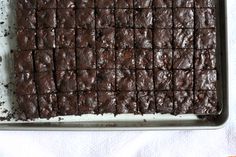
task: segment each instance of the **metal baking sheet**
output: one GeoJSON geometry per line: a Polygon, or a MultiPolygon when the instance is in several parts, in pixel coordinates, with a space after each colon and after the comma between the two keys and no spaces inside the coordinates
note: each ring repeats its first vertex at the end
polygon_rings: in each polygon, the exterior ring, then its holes
{"type": "Polygon", "coordinates": [[[217,115],[211,116],[199,116],[191,114],[178,115],[176,116],[168,114],[152,114],[140,115],[126,114],[114,116],[112,114],[96,115],[69,116],[57,117],[49,119],[38,119],[31,121],[23,121],[17,120],[15,113],[17,109],[13,93],[14,89],[13,83],[13,64],[12,53],[16,48],[15,17],[15,4],[16,0],[0,0],[0,129],[3,130],[152,130],[175,129],[216,129],[222,127],[228,119],[228,84],[227,86],[228,78],[228,70],[227,66],[228,62],[227,53],[227,27],[226,4],[226,0],[216,0],[217,24],[217,58],[218,82],[218,94],[219,102],[222,108],[221,112],[217,115]]]}

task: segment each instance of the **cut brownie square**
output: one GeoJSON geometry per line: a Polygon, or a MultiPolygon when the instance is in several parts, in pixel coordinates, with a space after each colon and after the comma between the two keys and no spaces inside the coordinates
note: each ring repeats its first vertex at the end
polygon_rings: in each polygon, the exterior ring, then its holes
{"type": "Polygon", "coordinates": [[[135,22],[135,28],[152,28],[153,18],[152,13],[152,9],[136,9],[134,13],[135,19],[134,24],[135,22]]]}
{"type": "Polygon", "coordinates": [[[95,90],[97,89],[96,85],[97,87],[96,80],[96,70],[78,70],[77,73],[77,82],[78,90],[84,91],[87,90],[95,90]]]}
{"type": "Polygon", "coordinates": [[[154,17],[153,21],[154,19],[154,27],[159,28],[172,28],[173,23],[172,20],[172,9],[166,8],[157,8],[154,12],[153,17],[154,15],[153,19],[154,17]]]}
{"type": "Polygon", "coordinates": [[[35,10],[36,6],[36,0],[17,0],[17,9],[30,9],[34,8],[35,10]]]}
{"type": "Polygon", "coordinates": [[[74,48],[75,46],[75,30],[73,29],[56,29],[56,47],[59,48],[74,48]]]}
{"type": "Polygon", "coordinates": [[[35,11],[36,13],[35,9],[17,9],[16,11],[17,19],[16,17],[17,21],[17,28],[24,29],[28,29],[26,28],[31,29],[29,28],[33,29],[36,28],[36,15],[35,11]]]}
{"type": "Polygon", "coordinates": [[[77,0],[57,0],[57,8],[75,8],[75,1],[77,0]]]}
{"type": "Polygon", "coordinates": [[[96,52],[97,56],[97,68],[108,69],[115,69],[115,53],[114,49],[107,49],[101,48],[96,50],[98,51],[96,52]]]}
{"type": "Polygon", "coordinates": [[[135,46],[138,48],[152,48],[152,30],[150,29],[135,29],[135,46]]]}
{"type": "Polygon", "coordinates": [[[136,73],[137,79],[137,90],[152,90],[154,89],[153,76],[153,70],[137,70],[137,75],[136,73]]]}
{"type": "Polygon", "coordinates": [[[173,69],[192,69],[193,67],[193,62],[194,50],[192,49],[177,49],[174,51],[173,62],[173,69]]]}
{"type": "Polygon", "coordinates": [[[37,72],[41,72],[50,71],[54,70],[54,64],[53,51],[51,50],[36,50],[34,54],[35,64],[36,73],[37,72]]]}
{"type": "Polygon", "coordinates": [[[216,30],[214,29],[198,29],[198,31],[196,31],[196,48],[199,49],[211,49],[216,48],[216,30]]]}
{"type": "Polygon", "coordinates": [[[216,67],[216,54],[215,49],[207,49],[205,50],[196,50],[195,53],[195,68],[198,69],[215,69],[216,67]]]}
{"type": "Polygon", "coordinates": [[[132,28],[134,25],[133,9],[116,9],[115,12],[115,17],[116,27],[132,28]]]}
{"type": "Polygon", "coordinates": [[[32,51],[19,51],[14,53],[14,68],[16,75],[17,73],[28,72],[33,72],[33,58],[32,51]]]}
{"type": "Polygon", "coordinates": [[[111,113],[115,114],[116,112],[116,96],[114,92],[98,92],[98,100],[99,114],[110,113],[111,113]]]}
{"type": "Polygon", "coordinates": [[[215,0],[195,0],[195,7],[199,8],[204,7],[215,7],[215,0]]]}
{"type": "Polygon", "coordinates": [[[99,28],[106,28],[113,27],[115,26],[114,11],[113,9],[97,9],[96,12],[96,27],[99,28]]]}
{"type": "Polygon", "coordinates": [[[191,91],[175,91],[174,94],[174,113],[175,115],[180,114],[193,113],[193,92],[191,91]]]}
{"type": "Polygon", "coordinates": [[[37,0],[37,3],[38,9],[51,8],[56,8],[57,7],[57,3],[56,0],[37,0]]]}
{"type": "Polygon", "coordinates": [[[135,0],[134,3],[134,7],[137,8],[151,8],[152,6],[152,1],[154,0],[135,0]]]}
{"type": "Polygon", "coordinates": [[[116,51],[116,60],[117,68],[120,69],[134,69],[135,67],[135,60],[134,49],[119,49],[117,50],[116,51]]]}
{"type": "Polygon", "coordinates": [[[116,86],[117,86],[116,88],[121,91],[134,91],[136,89],[135,82],[136,84],[135,75],[135,71],[133,70],[117,70],[116,75],[116,80],[117,78],[116,83],[117,83],[116,86]]]}
{"type": "Polygon", "coordinates": [[[77,29],[76,40],[76,47],[80,47],[85,48],[89,47],[90,48],[94,48],[95,46],[95,30],[93,29],[77,29]]]}
{"type": "Polygon", "coordinates": [[[137,49],[135,50],[136,58],[136,68],[139,69],[152,69],[153,65],[153,51],[150,49],[137,49]]]}
{"type": "Polygon", "coordinates": [[[125,49],[126,48],[133,48],[134,46],[134,33],[133,29],[116,29],[116,48],[121,48],[125,49]]]}
{"type": "Polygon", "coordinates": [[[156,104],[157,112],[160,113],[164,114],[165,113],[173,113],[174,104],[173,99],[173,92],[171,91],[157,91],[156,93],[155,91],[155,96],[156,104]]]}
{"type": "Polygon", "coordinates": [[[38,118],[39,116],[38,110],[37,97],[36,95],[18,95],[17,98],[17,102],[21,110],[22,110],[24,114],[23,116],[25,116],[20,118],[27,119],[31,119],[38,118]]]}
{"type": "Polygon", "coordinates": [[[216,16],[215,9],[213,8],[205,8],[203,9],[196,9],[196,27],[199,28],[215,28],[216,26],[216,16]]]}
{"type": "Polygon", "coordinates": [[[74,115],[78,114],[77,96],[77,94],[70,92],[72,93],[60,93],[56,96],[58,96],[58,103],[59,111],[59,115],[74,115]]]}
{"type": "Polygon", "coordinates": [[[62,28],[74,28],[75,26],[75,13],[74,9],[57,9],[57,27],[62,28]]]}
{"type": "Polygon", "coordinates": [[[151,91],[139,91],[137,95],[137,103],[139,110],[142,114],[155,113],[156,113],[155,98],[154,93],[151,91]]]}
{"type": "Polygon", "coordinates": [[[154,32],[154,44],[156,48],[172,48],[172,29],[159,29],[155,28],[153,34],[154,32]]]}
{"type": "Polygon", "coordinates": [[[96,67],[96,55],[95,50],[88,48],[78,48],[76,49],[77,57],[77,68],[80,69],[95,69],[96,67]]]}
{"type": "Polygon", "coordinates": [[[195,82],[196,81],[195,89],[198,90],[215,90],[217,89],[216,84],[217,86],[217,71],[215,70],[200,70],[196,72],[196,76],[197,75],[195,82]]]}
{"type": "Polygon", "coordinates": [[[114,8],[114,0],[95,0],[96,2],[96,7],[99,8],[114,8]]]}
{"type": "Polygon", "coordinates": [[[76,59],[75,50],[73,49],[56,49],[55,54],[55,60],[56,70],[60,71],[69,70],[76,70],[76,59]]]}
{"type": "Polygon", "coordinates": [[[15,90],[17,95],[29,95],[36,94],[36,90],[35,83],[33,76],[33,74],[31,73],[18,73],[20,74],[16,74],[15,79],[15,88],[16,88],[15,90]]]}
{"type": "Polygon", "coordinates": [[[38,49],[42,49],[55,48],[55,33],[54,29],[49,28],[47,29],[38,29],[37,32],[37,43],[38,49]]]}
{"type": "Polygon", "coordinates": [[[218,111],[218,107],[217,103],[218,105],[217,98],[217,92],[215,91],[196,91],[195,93],[194,102],[195,106],[194,107],[194,113],[197,114],[201,115],[212,114],[216,114],[218,111]]]}
{"type": "Polygon", "coordinates": [[[97,29],[96,44],[98,48],[114,48],[115,44],[115,29],[113,28],[109,28],[105,29],[97,29]]]}
{"type": "Polygon", "coordinates": [[[121,91],[123,92],[117,92],[116,98],[117,102],[117,114],[131,113],[135,113],[134,114],[138,112],[137,109],[136,97],[136,93],[134,92],[125,92],[121,91]]]}
{"type": "Polygon", "coordinates": [[[78,97],[78,102],[79,114],[94,114],[98,113],[98,107],[97,96],[97,92],[90,91],[86,91],[84,92],[79,92],[78,97]]]}
{"type": "Polygon", "coordinates": [[[174,7],[194,7],[194,0],[175,0],[173,3],[174,7]]]}
{"type": "Polygon", "coordinates": [[[82,9],[77,9],[76,12],[76,18],[75,16],[76,24],[77,28],[84,28],[88,29],[95,28],[95,18],[94,9],[84,8],[82,9]]]}
{"type": "Polygon", "coordinates": [[[161,8],[172,7],[172,0],[153,0],[153,7],[157,8],[161,8]]]}
{"type": "Polygon", "coordinates": [[[115,89],[115,70],[111,70],[103,69],[102,70],[98,70],[97,73],[97,87],[99,91],[114,91],[115,89]]]}
{"type": "Polygon", "coordinates": [[[73,92],[77,90],[77,89],[76,72],[72,71],[56,71],[56,77],[57,89],[61,92],[73,92]]]}
{"type": "Polygon", "coordinates": [[[172,90],[172,71],[162,70],[155,69],[154,74],[155,90],[172,90]]]}
{"type": "Polygon", "coordinates": [[[56,9],[45,9],[41,10],[38,10],[37,13],[37,22],[38,28],[55,28],[56,26],[56,9]]]}
{"type": "Polygon", "coordinates": [[[36,43],[35,39],[36,41],[35,37],[36,33],[35,30],[31,29],[21,29],[17,31],[17,38],[18,48],[21,50],[31,50],[36,49],[36,43]]]}
{"type": "Polygon", "coordinates": [[[57,99],[57,95],[55,94],[45,94],[43,95],[39,95],[38,97],[38,101],[40,116],[42,118],[47,118],[47,119],[57,116],[58,108],[57,99]]]}
{"type": "Polygon", "coordinates": [[[39,72],[41,73],[36,73],[35,78],[36,82],[37,92],[39,94],[43,94],[56,92],[55,81],[53,75],[53,73],[51,72],[39,72]]]}
{"type": "Polygon", "coordinates": [[[193,90],[193,70],[175,70],[174,73],[174,89],[177,90],[193,90]]]}
{"type": "Polygon", "coordinates": [[[129,8],[133,8],[133,0],[115,0],[115,7],[120,9],[129,8]]]}
{"type": "Polygon", "coordinates": [[[172,49],[155,49],[154,52],[154,67],[158,69],[165,70],[170,70],[172,67],[172,59],[173,61],[172,53],[172,49]]]}
{"type": "Polygon", "coordinates": [[[189,8],[177,8],[175,9],[174,10],[174,27],[177,28],[194,28],[194,10],[189,8]]]}
{"type": "Polygon", "coordinates": [[[94,0],[76,0],[76,7],[79,8],[94,8],[95,7],[94,4],[94,0]]]}
{"type": "Polygon", "coordinates": [[[174,32],[174,44],[175,48],[193,48],[194,34],[193,32],[195,31],[192,29],[175,29],[174,32]]]}

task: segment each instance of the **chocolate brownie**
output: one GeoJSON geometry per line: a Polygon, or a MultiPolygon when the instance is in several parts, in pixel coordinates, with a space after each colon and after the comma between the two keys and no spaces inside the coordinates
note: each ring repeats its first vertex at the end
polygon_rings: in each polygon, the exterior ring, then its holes
{"type": "Polygon", "coordinates": [[[37,13],[37,24],[38,28],[55,28],[57,24],[56,21],[56,9],[44,9],[42,10],[38,10],[37,13]]]}
{"type": "Polygon", "coordinates": [[[26,28],[31,29],[29,28],[34,29],[36,28],[36,15],[35,11],[36,13],[35,9],[18,9],[16,10],[17,20],[17,28],[28,29],[26,28]]]}
{"type": "Polygon", "coordinates": [[[137,103],[139,112],[143,113],[141,114],[156,113],[156,109],[155,100],[154,92],[152,91],[139,91],[137,95],[137,103]]]}
{"type": "Polygon", "coordinates": [[[157,112],[160,113],[173,113],[174,106],[173,97],[173,92],[171,91],[157,91],[155,94],[156,104],[157,112]]]}
{"type": "Polygon", "coordinates": [[[33,55],[32,51],[17,51],[19,52],[14,53],[14,67],[15,73],[31,72],[35,71],[33,69],[33,55]]]}
{"type": "Polygon", "coordinates": [[[135,91],[136,80],[135,77],[135,71],[133,70],[117,70],[116,74],[117,90],[122,91],[135,91]]]}
{"type": "Polygon", "coordinates": [[[75,19],[77,28],[94,28],[95,26],[95,18],[94,9],[86,8],[83,8],[76,10],[76,14],[75,19]]]}
{"type": "Polygon", "coordinates": [[[37,32],[37,45],[38,49],[46,49],[55,48],[55,33],[54,29],[49,28],[47,29],[38,29],[37,32]]]}
{"type": "Polygon", "coordinates": [[[101,48],[96,50],[98,51],[96,52],[97,56],[97,68],[102,69],[115,69],[115,51],[112,49],[107,49],[101,48]]]}
{"type": "Polygon", "coordinates": [[[90,90],[93,91],[97,90],[97,84],[96,80],[97,82],[96,75],[96,70],[78,70],[77,73],[77,82],[78,90],[81,91],[86,91],[90,90]]]}
{"type": "Polygon", "coordinates": [[[17,32],[17,37],[18,49],[23,50],[31,50],[36,49],[36,41],[35,43],[36,39],[36,34],[35,30],[31,29],[19,29],[17,32]]]}
{"type": "Polygon", "coordinates": [[[134,92],[130,92],[120,91],[122,92],[117,92],[116,98],[117,104],[116,109],[117,107],[117,112],[115,113],[119,114],[128,113],[132,113],[136,114],[138,111],[136,99],[136,93],[134,92]]]}
{"type": "Polygon", "coordinates": [[[59,92],[73,92],[77,90],[77,89],[76,72],[74,71],[56,71],[56,80],[57,88],[59,92]]]}
{"type": "Polygon", "coordinates": [[[77,100],[78,102],[77,95],[77,94],[71,92],[69,93],[58,93],[57,96],[58,101],[59,115],[77,115],[78,113],[78,107],[77,100]]]}
{"type": "Polygon", "coordinates": [[[132,28],[134,26],[134,22],[133,20],[134,18],[133,9],[116,9],[115,12],[115,19],[116,27],[125,28],[132,28]]]}
{"type": "Polygon", "coordinates": [[[53,51],[51,50],[36,50],[34,54],[35,66],[36,73],[37,72],[51,71],[54,70],[54,62],[53,51]]]}
{"type": "Polygon", "coordinates": [[[53,73],[51,72],[39,72],[41,73],[36,73],[35,76],[37,91],[37,93],[41,95],[42,94],[52,93],[56,92],[55,79],[54,81],[53,73]]]}
{"type": "Polygon", "coordinates": [[[56,49],[55,54],[55,64],[56,70],[60,71],[69,70],[76,70],[76,56],[75,49],[56,49]]]}
{"type": "Polygon", "coordinates": [[[53,94],[49,94],[39,95],[38,98],[39,113],[41,118],[46,118],[50,119],[49,118],[57,116],[58,115],[57,111],[58,113],[57,95],[52,93],[53,94]]]}
{"type": "Polygon", "coordinates": [[[116,67],[119,69],[135,69],[135,53],[137,52],[134,52],[134,49],[119,49],[117,50],[116,51],[116,67]]]}
{"type": "Polygon", "coordinates": [[[172,19],[172,9],[168,8],[159,8],[155,10],[153,14],[154,26],[154,27],[159,28],[172,28],[173,24],[172,19]]]}
{"type": "Polygon", "coordinates": [[[98,92],[90,91],[82,91],[84,92],[79,92],[78,97],[78,102],[79,114],[96,114],[98,111],[97,93],[98,92]]]}
{"type": "Polygon", "coordinates": [[[32,73],[18,73],[17,75],[16,73],[15,80],[15,93],[18,95],[31,95],[36,94],[36,90],[35,81],[34,77],[32,73]]]}

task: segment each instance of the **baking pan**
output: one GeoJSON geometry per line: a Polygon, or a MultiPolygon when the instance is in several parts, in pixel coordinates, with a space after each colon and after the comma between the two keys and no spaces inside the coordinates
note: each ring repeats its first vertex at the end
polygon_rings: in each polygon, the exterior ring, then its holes
{"type": "Polygon", "coordinates": [[[142,115],[124,114],[115,116],[111,114],[97,115],[69,116],[59,117],[48,119],[37,119],[33,121],[21,121],[14,118],[14,113],[16,110],[16,105],[13,92],[14,90],[13,81],[13,65],[12,52],[16,47],[15,19],[15,0],[9,1],[5,0],[1,0],[0,13],[1,11],[0,22],[0,130],[152,130],[187,129],[216,129],[222,127],[228,119],[228,71],[227,38],[227,25],[226,4],[226,0],[216,0],[217,28],[217,49],[216,47],[217,54],[218,86],[217,88],[218,98],[220,104],[221,110],[218,115],[200,116],[190,114],[178,115],[176,116],[168,114],[150,114],[142,115]]]}

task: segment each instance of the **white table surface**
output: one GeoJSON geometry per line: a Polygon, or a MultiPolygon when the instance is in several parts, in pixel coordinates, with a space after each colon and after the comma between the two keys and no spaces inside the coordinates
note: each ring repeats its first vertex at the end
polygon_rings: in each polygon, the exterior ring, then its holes
{"type": "Polygon", "coordinates": [[[219,130],[201,131],[160,131],[146,132],[142,131],[134,132],[127,132],[123,131],[117,132],[48,132],[44,131],[38,132],[23,132],[4,131],[0,132],[0,157],[82,157],[151,157],[182,157],[186,156],[191,157],[206,157],[225,157],[231,155],[236,155],[236,82],[236,32],[236,0],[228,0],[228,20],[229,42],[229,56],[230,86],[229,84],[230,92],[230,117],[228,122],[224,128],[219,130]]]}

